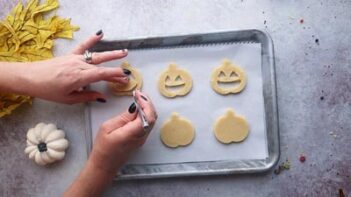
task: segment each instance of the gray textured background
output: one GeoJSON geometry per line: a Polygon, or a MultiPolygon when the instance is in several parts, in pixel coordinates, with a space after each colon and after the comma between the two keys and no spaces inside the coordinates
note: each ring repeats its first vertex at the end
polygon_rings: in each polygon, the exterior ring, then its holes
{"type": "MultiPolygon", "coordinates": [[[[290,160],[292,165],[290,170],[285,171],[278,175],[270,172],[264,174],[147,180],[117,182],[106,192],[106,196],[326,196],[337,196],[337,190],[342,187],[346,196],[351,196],[351,35],[351,1],[343,0],[310,0],[300,1],[260,0],[212,0],[182,0],[174,1],[166,0],[132,1],[110,0],[101,1],[89,0],[60,0],[59,15],[72,18],[72,22],[80,26],[81,30],[76,33],[73,41],[58,40],[56,47],[56,55],[63,55],[84,38],[100,29],[104,30],[106,38],[112,39],[134,37],[206,32],[221,30],[251,29],[253,28],[264,29],[271,34],[275,46],[279,112],[280,118],[281,161],[290,160]],[[297,160],[302,152],[308,159],[302,164],[297,160]],[[330,136],[330,132],[336,133],[337,137],[330,136]],[[304,23],[300,24],[300,19],[304,19],[304,23]],[[314,42],[319,38],[319,43],[314,42]]],[[[84,105],[68,106],[47,102],[36,99],[32,107],[24,106],[11,115],[0,120],[0,196],[59,196],[72,181],[86,161],[84,134],[84,105]],[[24,152],[26,130],[41,121],[52,122],[65,130],[71,143],[66,157],[64,161],[48,168],[39,167],[25,157],[24,152]]],[[[15,0],[0,0],[0,16],[2,17],[19,1],[15,0]]]]}

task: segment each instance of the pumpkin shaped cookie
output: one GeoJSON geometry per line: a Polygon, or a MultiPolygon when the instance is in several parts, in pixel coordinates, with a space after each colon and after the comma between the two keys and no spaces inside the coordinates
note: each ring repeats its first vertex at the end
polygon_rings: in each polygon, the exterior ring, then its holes
{"type": "Polygon", "coordinates": [[[195,130],[190,121],[186,119],[181,117],[176,113],[172,113],[171,117],[163,124],[160,130],[160,136],[163,143],[167,146],[173,148],[175,148],[179,146],[185,146],[191,143],[193,140],[195,136],[195,130]]]}
{"type": "Polygon", "coordinates": [[[142,86],[142,78],[140,72],[134,68],[127,62],[123,62],[121,66],[122,69],[126,69],[132,72],[131,73],[129,76],[129,81],[127,84],[123,84],[115,83],[110,82],[109,85],[113,93],[118,96],[128,95],[132,95],[132,92],[137,89],[139,89],[140,90],[142,86]]]}
{"type": "Polygon", "coordinates": [[[159,90],[163,96],[171,98],[178,96],[183,96],[189,93],[192,87],[192,79],[190,74],[185,70],[181,68],[178,68],[176,64],[170,64],[167,69],[162,72],[159,78],[158,84],[159,90]]]}
{"type": "Polygon", "coordinates": [[[222,143],[223,143],[227,144],[233,142],[240,142],[244,140],[248,135],[249,131],[249,126],[247,122],[244,117],[235,114],[234,110],[232,109],[228,109],[224,115],[219,117],[216,121],[214,125],[214,132],[216,139],[222,143]]]}
{"type": "Polygon", "coordinates": [[[223,64],[215,68],[212,73],[210,81],[213,90],[219,94],[225,95],[233,93],[238,93],[242,91],[246,85],[247,79],[244,70],[237,66],[233,64],[227,59],[223,60],[223,64]],[[229,87],[224,87],[224,83],[229,85],[229,87]]]}
{"type": "Polygon", "coordinates": [[[65,155],[65,151],[68,147],[68,141],[65,139],[65,135],[64,131],[60,130],[53,124],[38,123],[35,127],[28,130],[27,135],[27,146],[25,149],[25,153],[28,154],[29,158],[35,161],[39,165],[46,165],[54,162],[63,159],[65,155]]]}

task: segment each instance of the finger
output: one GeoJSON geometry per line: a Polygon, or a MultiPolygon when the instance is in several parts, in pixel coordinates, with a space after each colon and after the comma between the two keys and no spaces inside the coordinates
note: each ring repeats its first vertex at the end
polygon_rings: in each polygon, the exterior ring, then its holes
{"type": "MultiPolygon", "coordinates": [[[[91,63],[94,64],[98,64],[109,61],[117,59],[120,59],[126,56],[127,56],[128,52],[127,49],[122,49],[124,50],[118,50],[102,52],[96,52],[92,53],[92,59],[91,63]]],[[[84,57],[82,55],[82,57],[84,61],[84,57]]]]}
{"type": "Polygon", "coordinates": [[[148,132],[144,131],[143,127],[142,126],[142,121],[139,115],[137,116],[136,116],[135,120],[129,122],[122,127],[111,132],[112,137],[118,138],[122,140],[127,141],[143,138],[146,136],[147,136],[148,132]]]}
{"type": "Polygon", "coordinates": [[[74,49],[72,51],[73,54],[82,54],[87,50],[93,46],[99,41],[102,39],[103,35],[103,34],[102,30],[99,30],[95,35],[91,36],[86,40],[81,43],[74,49]]]}
{"type": "Polygon", "coordinates": [[[80,71],[82,72],[81,79],[82,84],[79,85],[83,86],[94,82],[97,82],[103,80],[107,81],[109,79],[116,77],[127,77],[130,72],[129,70],[124,69],[117,67],[95,67],[93,68],[80,71]]]}
{"type": "Polygon", "coordinates": [[[139,91],[140,95],[140,97],[146,101],[150,100],[151,102],[150,103],[156,115],[156,120],[157,118],[157,111],[155,107],[155,106],[151,100],[150,96],[146,93],[144,93],[139,90],[136,91],[139,91]]]}
{"type": "MultiPolygon", "coordinates": [[[[80,63],[79,66],[80,69],[85,70],[94,68],[97,66],[90,64],[86,63],[84,59],[83,61],[82,59],[83,63],[80,63]]],[[[78,58],[81,59],[81,55],[76,55],[80,57],[78,58]]]]}
{"type": "MultiPolygon", "coordinates": [[[[111,135],[115,135],[116,138],[124,139],[125,140],[137,139],[146,138],[142,141],[145,141],[147,136],[151,132],[147,131],[144,131],[143,125],[140,116],[136,116],[138,117],[134,120],[129,122],[122,127],[112,132],[111,135]]],[[[156,120],[156,113],[150,98],[145,95],[143,95],[140,91],[136,91],[136,95],[138,103],[144,112],[147,120],[151,130],[156,120]]]]}
{"type": "Polygon", "coordinates": [[[129,77],[114,77],[106,79],[106,81],[115,83],[124,84],[128,84],[129,80],[129,77]]]}
{"type": "Polygon", "coordinates": [[[136,110],[136,106],[134,102],[129,106],[128,110],[125,111],[121,114],[107,121],[102,124],[103,130],[106,130],[108,134],[109,133],[117,129],[122,127],[128,123],[136,119],[137,115],[136,110]]]}
{"type": "Polygon", "coordinates": [[[149,123],[153,125],[157,118],[157,113],[155,108],[151,100],[147,95],[143,93],[139,90],[136,90],[136,95],[138,102],[138,103],[142,109],[145,113],[147,119],[149,123]]]}
{"type": "Polygon", "coordinates": [[[86,91],[82,90],[84,91],[75,91],[68,96],[67,102],[71,104],[78,103],[89,102],[93,101],[102,102],[102,103],[106,102],[106,99],[104,95],[99,92],[93,91],[86,90],[88,91],[86,91]]]}
{"type": "MultiPolygon", "coordinates": [[[[122,127],[116,130],[112,131],[110,135],[114,138],[119,139],[123,141],[127,141],[135,145],[140,146],[144,143],[150,132],[149,131],[145,131],[143,127],[142,126],[142,121],[139,115],[134,120],[129,122],[122,127]]],[[[151,130],[153,126],[155,121],[155,117],[154,114],[155,114],[151,108],[151,104],[146,104],[143,109],[145,113],[145,115],[149,123],[151,130]]]]}

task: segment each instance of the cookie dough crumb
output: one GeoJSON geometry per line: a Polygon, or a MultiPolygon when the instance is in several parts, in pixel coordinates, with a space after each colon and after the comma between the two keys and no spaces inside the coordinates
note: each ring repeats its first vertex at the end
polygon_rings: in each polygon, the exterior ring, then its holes
{"type": "Polygon", "coordinates": [[[283,171],[285,170],[289,170],[291,166],[291,164],[289,160],[287,159],[286,161],[281,163],[278,167],[278,168],[274,170],[274,174],[278,175],[279,174],[283,171]]]}

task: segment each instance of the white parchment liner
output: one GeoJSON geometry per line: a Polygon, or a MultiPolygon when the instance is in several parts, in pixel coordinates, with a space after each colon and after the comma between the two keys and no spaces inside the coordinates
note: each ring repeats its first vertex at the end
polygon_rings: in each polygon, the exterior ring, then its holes
{"type": "MultiPolygon", "coordinates": [[[[149,95],[157,109],[159,117],[155,126],[144,146],[132,155],[128,163],[133,164],[153,164],[208,161],[250,159],[265,159],[268,155],[264,116],[264,108],[262,88],[261,61],[261,45],[252,43],[214,45],[184,48],[154,49],[129,51],[129,55],[124,59],[103,64],[103,66],[119,66],[121,62],[126,60],[143,74],[143,91],[149,95]],[[210,86],[210,78],[213,68],[219,65],[225,57],[229,59],[234,63],[245,70],[248,78],[246,88],[239,94],[224,96],[215,93],[210,86]],[[189,146],[172,149],[163,145],[160,139],[159,130],[164,121],[169,118],[171,112],[177,112],[192,122],[196,130],[195,140],[189,146]],[[225,112],[230,106],[236,113],[245,117],[249,123],[250,129],[248,138],[243,142],[226,145],[218,142],[213,133],[213,125],[215,120],[225,112]],[[157,89],[158,75],[172,62],[185,69],[191,74],[193,81],[193,88],[187,96],[171,99],[163,97],[157,89]]],[[[107,103],[91,103],[92,135],[94,139],[101,124],[106,120],[127,109],[133,101],[131,97],[117,97],[111,94],[105,82],[100,82],[91,85],[91,89],[100,91],[107,95],[107,103]]]]}

